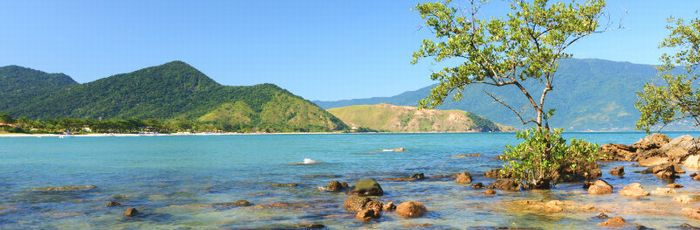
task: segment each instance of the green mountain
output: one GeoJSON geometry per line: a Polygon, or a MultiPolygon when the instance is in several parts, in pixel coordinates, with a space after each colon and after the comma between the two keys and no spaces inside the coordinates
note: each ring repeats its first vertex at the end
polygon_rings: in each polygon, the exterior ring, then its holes
{"type": "Polygon", "coordinates": [[[38,96],[47,92],[51,92],[56,91],[64,87],[77,84],[74,80],[65,74],[57,73],[52,74],[32,69],[12,65],[10,66],[0,67],[0,112],[9,108],[20,104],[28,99],[38,96]]]}
{"type": "MultiPolygon", "coordinates": [[[[550,125],[567,129],[571,131],[602,130],[606,131],[625,130],[633,130],[635,123],[639,116],[638,112],[634,107],[636,96],[635,92],[641,90],[644,83],[658,80],[655,67],[651,65],[636,64],[595,59],[569,59],[561,61],[555,84],[555,89],[547,96],[549,108],[555,108],[556,112],[550,121],[550,125]]],[[[486,117],[498,123],[520,127],[520,123],[512,112],[500,105],[484,94],[484,90],[495,93],[503,100],[511,104],[516,108],[524,110],[529,109],[527,102],[515,88],[509,87],[500,88],[484,85],[467,86],[461,101],[448,101],[438,109],[458,109],[468,111],[486,117]]],[[[324,108],[331,108],[356,105],[386,103],[400,105],[415,106],[419,100],[428,95],[433,85],[415,91],[411,91],[390,97],[381,97],[362,99],[322,102],[318,100],[314,103],[324,108]]],[[[532,81],[525,86],[531,89],[541,89],[540,82],[532,81]]],[[[679,124],[673,129],[685,129],[692,128],[684,124],[679,124]]],[[[541,93],[533,93],[537,96],[541,93]]]]}
{"type": "Polygon", "coordinates": [[[252,86],[222,86],[196,69],[181,61],[175,61],[158,66],[142,69],[134,72],[116,75],[83,84],[68,84],[58,89],[47,90],[32,97],[28,97],[3,109],[13,115],[44,119],[63,117],[109,119],[118,118],[127,119],[159,119],[197,122],[209,125],[214,129],[237,130],[262,130],[282,132],[293,131],[330,131],[346,129],[346,125],[329,113],[308,101],[272,84],[263,84],[252,86]]]}
{"type": "Polygon", "coordinates": [[[461,110],[437,110],[429,109],[419,110],[415,107],[405,106],[398,106],[387,104],[376,104],[374,105],[356,105],[329,109],[328,111],[355,129],[365,128],[382,131],[401,132],[479,132],[502,131],[514,131],[512,127],[504,126],[493,122],[489,120],[461,110]]]}

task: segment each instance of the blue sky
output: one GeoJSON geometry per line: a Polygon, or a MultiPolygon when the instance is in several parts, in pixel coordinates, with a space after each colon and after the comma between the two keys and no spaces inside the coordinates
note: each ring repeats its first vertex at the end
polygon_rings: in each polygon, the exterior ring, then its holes
{"type": "MultiPolygon", "coordinates": [[[[419,0],[307,1],[128,1],[45,1],[23,0],[19,1],[0,1],[0,66],[15,64],[45,71],[66,73],[81,83],[174,60],[184,60],[222,84],[231,85],[250,85],[260,83],[274,83],[308,99],[330,100],[394,95],[409,90],[414,90],[431,84],[428,73],[439,67],[427,61],[414,65],[410,64],[411,53],[419,46],[422,39],[430,36],[413,8],[419,0]]],[[[700,4],[698,0],[650,1],[626,0],[609,0],[607,10],[614,26],[607,32],[593,35],[577,44],[569,50],[578,58],[599,58],[637,63],[656,64],[659,55],[658,43],[667,33],[664,27],[668,16],[697,17],[700,4]],[[623,28],[616,28],[620,21],[623,28]]],[[[501,16],[506,10],[503,0],[494,0],[481,11],[487,16],[501,16]]]]}

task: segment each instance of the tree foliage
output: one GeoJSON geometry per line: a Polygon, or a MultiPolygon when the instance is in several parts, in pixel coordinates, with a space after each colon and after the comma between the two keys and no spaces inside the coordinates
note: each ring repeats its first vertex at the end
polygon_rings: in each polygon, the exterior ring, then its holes
{"type": "Polygon", "coordinates": [[[669,24],[667,28],[671,33],[660,43],[660,48],[670,49],[672,53],[664,53],[660,59],[663,63],[658,69],[664,84],[659,86],[648,82],[641,92],[637,92],[638,100],[635,106],[641,113],[640,118],[636,124],[637,128],[649,132],[650,128],[658,124],[666,125],[676,121],[691,120],[696,126],[700,126],[700,89],[692,87],[699,76],[696,71],[700,61],[700,19],[692,19],[687,23],[682,19],[669,18],[669,24]],[[682,67],[681,74],[673,74],[678,67],[682,67]]]}
{"type": "Polygon", "coordinates": [[[526,117],[495,95],[488,94],[495,100],[508,108],[515,113],[523,124],[533,123],[538,127],[548,127],[547,119],[553,114],[553,110],[546,110],[545,101],[548,92],[554,89],[554,74],[558,67],[558,59],[572,57],[565,50],[580,39],[596,31],[603,8],[605,4],[603,0],[589,0],[582,4],[575,2],[568,3],[556,2],[552,3],[547,0],[536,0],[532,1],[514,0],[511,4],[511,12],[503,19],[498,18],[482,19],[478,17],[479,2],[472,1],[468,7],[472,10],[466,14],[448,0],[444,2],[425,3],[417,5],[417,9],[427,25],[435,35],[435,40],[425,39],[420,49],[413,54],[413,64],[420,59],[429,57],[438,62],[449,60],[458,60],[459,65],[446,67],[432,74],[431,78],[440,82],[422,102],[420,107],[433,107],[439,105],[454,91],[456,99],[460,99],[463,91],[467,85],[480,83],[499,87],[506,86],[517,87],[527,100],[535,115],[533,118],[526,117]],[[539,95],[533,94],[523,86],[523,81],[534,80],[544,83],[539,95]]]}

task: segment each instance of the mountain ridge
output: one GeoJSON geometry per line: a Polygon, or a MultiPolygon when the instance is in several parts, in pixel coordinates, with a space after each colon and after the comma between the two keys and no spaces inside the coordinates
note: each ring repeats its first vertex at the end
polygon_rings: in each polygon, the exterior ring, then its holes
{"type": "MultiPolygon", "coordinates": [[[[627,62],[619,62],[600,59],[566,59],[560,61],[554,86],[554,90],[548,95],[546,105],[557,110],[550,121],[550,125],[572,131],[629,131],[634,130],[634,125],[639,115],[638,111],[633,107],[636,100],[636,92],[641,90],[644,84],[648,82],[658,82],[657,71],[654,65],[638,64],[627,62]]],[[[459,109],[471,112],[488,118],[495,122],[516,127],[523,127],[511,111],[495,102],[482,92],[485,90],[494,93],[520,111],[529,111],[528,103],[516,89],[507,87],[496,87],[484,85],[472,85],[465,88],[462,101],[455,101],[448,99],[437,109],[459,109]]],[[[333,101],[313,101],[318,105],[325,109],[360,104],[373,104],[386,103],[398,105],[416,106],[419,100],[427,96],[434,85],[388,97],[380,97],[333,101]]],[[[537,98],[540,94],[541,83],[530,80],[524,84],[537,98]]],[[[686,125],[680,124],[673,129],[694,129],[686,125]]]]}
{"type": "MultiPolygon", "coordinates": [[[[334,131],[345,130],[347,126],[331,114],[312,103],[276,85],[267,83],[250,86],[226,86],[218,83],[187,63],[180,61],[172,61],[160,65],[144,68],[131,72],[118,74],[81,84],[69,84],[18,100],[0,110],[15,116],[25,116],[30,118],[51,119],[63,117],[101,119],[157,119],[181,122],[186,126],[196,125],[207,130],[242,131],[269,131],[276,132],[305,131],[334,131]],[[231,124],[230,118],[214,112],[225,105],[231,103],[243,105],[236,108],[249,108],[253,112],[244,113],[248,122],[231,124]],[[207,119],[199,119],[208,114],[207,119]]],[[[14,88],[22,88],[20,84],[14,88]]]]}

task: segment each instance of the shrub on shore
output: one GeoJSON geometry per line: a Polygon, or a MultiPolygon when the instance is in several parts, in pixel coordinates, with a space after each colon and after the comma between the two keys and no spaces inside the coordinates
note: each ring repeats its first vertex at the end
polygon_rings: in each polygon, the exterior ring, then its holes
{"type": "Polygon", "coordinates": [[[561,136],[563,130],[559,129],[552,130],[532,128],[532,129],[521,131],[516,134],[517,138],[522,139],[524,141],[514,146],[507,146],[502,159],[506,162],[500,173],[509,175],[523,185],[523,188],[538,189],[547,189],[560,182],[569,182],[595,178],[600,176],[600,170],[596,161],[600,156],[597,145],[581,140],[575,139],[571,139],[569,143],[561,136]]]}

